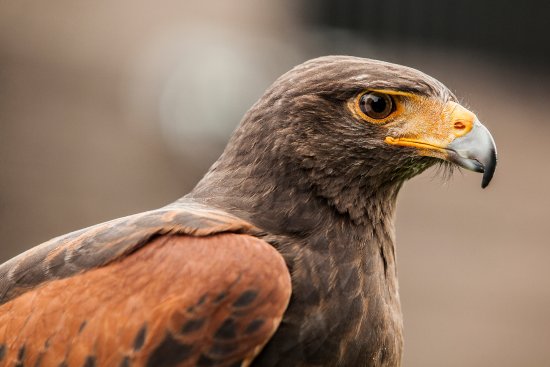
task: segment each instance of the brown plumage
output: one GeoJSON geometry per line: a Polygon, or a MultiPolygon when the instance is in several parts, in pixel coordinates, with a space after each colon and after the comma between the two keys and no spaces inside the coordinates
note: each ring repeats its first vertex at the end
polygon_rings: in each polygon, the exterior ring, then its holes
{"type": "Polygon", "coordinates": [[[484,173],[484,186],[490,181],[497,161],[493,140],[474,115],[457,104],[453,95],[439,82],[415,70],[378,61],[349,57],[325,57],[306,62],[279,78],[245,116],[219,160],[189,195],[164,208],[127,217],[58,237],[0,265],[0,365],[65,366],[307,366],[399,366],[403,340],[396,271],[393,219],[397,194],[403,182],[443,159],[484,173]]]}

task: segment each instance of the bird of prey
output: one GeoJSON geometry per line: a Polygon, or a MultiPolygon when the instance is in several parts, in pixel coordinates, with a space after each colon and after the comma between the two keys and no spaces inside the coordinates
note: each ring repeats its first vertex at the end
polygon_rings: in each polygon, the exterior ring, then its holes
{"type": "Polygon", "coordinates": [[[191,192],[168,206],[103,223],[52,239],[0,265],[0,366],[149,366],[400,366],[403,338],[395,259],[394,220],[397,195],[404,182],[438,162],[483,173],[482,186],[488,186],[496,167],[496,149],[492,136],[473,113],[461,106],[454,95],[440,82],[414,69],[384,62],[347,56],[328,56],[307,61],[281,76],[248,111],[221,156],[191,192]]]}

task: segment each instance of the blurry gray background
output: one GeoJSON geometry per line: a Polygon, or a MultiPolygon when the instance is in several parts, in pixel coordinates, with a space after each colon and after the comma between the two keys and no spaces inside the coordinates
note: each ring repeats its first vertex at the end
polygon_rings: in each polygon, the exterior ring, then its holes
{"type": "Polygon", "coordinates": [[[280,73],[309,58],[329,54],[348,54],[382,59],[415,67],[445,82],[491,129],[499,149],[499,166],[490,188],[480,190],[480,175],[463,171],[447,182],[432,171],[410,181],[401,192],[398,214],[398,258],[405,327],[405,366],[550,366],[550,242],[548,234],[550,128],[546,110],[550,99],[549,46],[545,18],[549,13],[548,2],[528,1],[513,5],[474,2],[414,1],[271,1],[243,0],[225,1],[125,0],[86,2],[70,0],[9,0],[0,2],[0,262],[54,236],[112,218],[165,205],[189,191],[223,149],[225,142],[245,111],[280,73]]]}

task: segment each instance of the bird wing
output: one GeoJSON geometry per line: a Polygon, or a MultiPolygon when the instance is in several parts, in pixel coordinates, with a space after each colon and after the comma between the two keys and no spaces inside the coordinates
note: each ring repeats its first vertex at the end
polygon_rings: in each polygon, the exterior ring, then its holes
{"type": "Polygon", "coordinates": [[[282,256],[266,242],[249,234],[255,230],[250,224],[222,212],[196,205],[186,205],[141,214],[109,222],[52,240],[0,266],[2,298],[0,309],[0,365],[89,366],[247,366],[259,352],[277,328],[290,299],[290,276],[282,256]]]}

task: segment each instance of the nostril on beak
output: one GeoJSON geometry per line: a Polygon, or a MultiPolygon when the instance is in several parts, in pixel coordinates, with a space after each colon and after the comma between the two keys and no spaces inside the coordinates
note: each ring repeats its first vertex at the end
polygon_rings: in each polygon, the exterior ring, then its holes
{"type": "Polygon", "coordinates": [[[462,122],[458,121],[454,123],[454,128],[458,130],[462,130],[466,128],[466,125],[462,122]]]}

